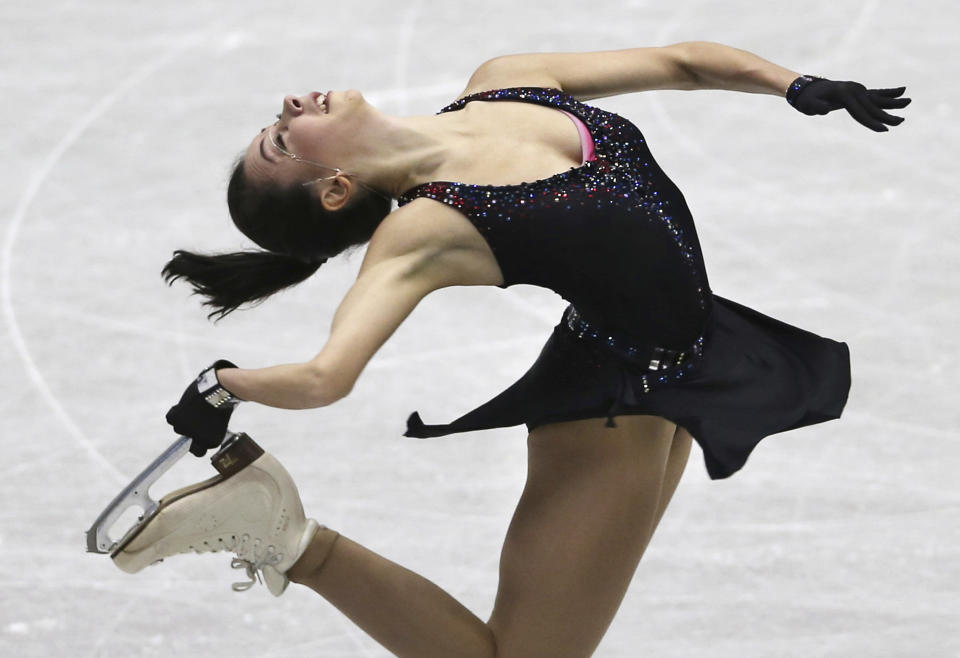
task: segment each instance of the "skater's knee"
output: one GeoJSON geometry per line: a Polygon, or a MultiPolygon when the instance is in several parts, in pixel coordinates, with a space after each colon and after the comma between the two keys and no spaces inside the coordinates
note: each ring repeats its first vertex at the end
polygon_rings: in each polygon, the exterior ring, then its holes
{"type": "Polygon", "coordinates": [[[489,658],[502,658],[498,646],[496,634],[491,626],[487,622],[485,625],[488,635],[489,658]]]}
{"type": "Polygon", "coordinates": [[[535,628],[528,628],[519,633],[514,633],[512,637],[508,633],[500,639],[491,627],[491,639],[490,643],[491,653],[487,654],[490,658],[531,658],[535,656],[549,656],[553,658],[588,658],[594,654],[595,645],[588,647],[578,646],[574,644],[560,644],[550,638],[553,634],[552,629],[542,629],[538,632],[535,628]]]}

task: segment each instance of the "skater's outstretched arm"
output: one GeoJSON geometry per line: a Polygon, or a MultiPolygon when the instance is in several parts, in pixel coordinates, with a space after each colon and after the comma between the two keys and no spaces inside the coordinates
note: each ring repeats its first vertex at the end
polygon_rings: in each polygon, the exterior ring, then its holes
{"type": "Polygon", "coordinates": [[[559,88],[581,100],[656,89],[692,90],[709,89],[726,90],[785,97],[798,110],[809,115],[822,114],[845,108],[856,121],[877,132],[887,131],[886,125],[899,125],[904,119],[883,111],[889,109],[901,109],[911,102],[909,98],[899,98],[906,88],[870,89],[855,81],[835,81],[813,76],[805,76],[744,50],[718,43],[705,41],[689,41],[666,46],[590,52],[516,54],[493,58],[477,68],[462,95],[498,88],[514,86],[542,86],[559,88]]]}
{"type": "Polygon", "coordinates": [[[699,41],[685,44],[685,67],[691,71],[695,81],[692,89],[717,89],[784,96],[795,109],[807,115],[824,115],[834,110],[845,109],[854,120],[876,132],[886,132],[888,125],[896,126],[903,122],[903,118],[887,113],[887,109],[902,109],[912,101],[908,98],[901,98],[906,88],[868,89],[859,82],[830,80],[817,76],[803,75],[772,63],[746,51],[716,43],[699,41]]]}
{"type": "Polygon", "coordinates": [[[691,71],[685,66],[687,42],[667,46],[634,48],[605,51],[514,54],[497,57],[485,62],[475,71],[462,95],[489,89],[516,86],[538,86],[558,88],[582,100],[656,89],[694,89],[691,71]]]}
{"type": "Polygon", "coordinates": [[[800,74],[761,58],[747,51],[712,42],[692,41],[657,47],[646,47],[606,51],[516,54],[494,58],[481,65],[473,75],[465,93],[499,87],[535,85],[557,87],[582,100],[656,89],[690,90],[703,89],[722,89],[784,96],[789,86],[800,74]]]}

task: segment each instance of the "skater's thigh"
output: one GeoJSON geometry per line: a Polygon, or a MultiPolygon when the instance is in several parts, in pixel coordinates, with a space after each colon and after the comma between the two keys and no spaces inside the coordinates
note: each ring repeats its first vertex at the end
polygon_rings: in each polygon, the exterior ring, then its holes
{"type": "Polygon", "coordinates": [[[655,416],[623,416],[616,419],[617,428],[606,428],[604,418],[545,425],[535,429],[528,438],[528,479],[505,539],[500,565],[500,582],[494,609],[489,623],[498,644],[498,658],[545,656],[571,658],[591,655],[616,613],[657,520],[660,495],[676,424],[655,416]]]}

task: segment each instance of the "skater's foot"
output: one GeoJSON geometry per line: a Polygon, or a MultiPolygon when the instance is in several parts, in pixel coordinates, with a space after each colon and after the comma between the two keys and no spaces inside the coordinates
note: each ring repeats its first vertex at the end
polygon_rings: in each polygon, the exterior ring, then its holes
{"type": "Polygon", "coordinates": [[[246,570],[251,581],[234,585],[235,590],[242,591],[251,587],[261,573],[271,593],[278,597],[289,583],[285,573],[302,555],[319,527],[315,520],[306,520],[297,489],[289,474],[273,456],[265,452],[245,434],[219,452],[212,460],[220,475],[206,481],[177,491],[161,500],[158,512],[117,548],[112,556],[118,567],[130,574],[177,553],[229,551],[237,555],[231,565],[246,570]]]}

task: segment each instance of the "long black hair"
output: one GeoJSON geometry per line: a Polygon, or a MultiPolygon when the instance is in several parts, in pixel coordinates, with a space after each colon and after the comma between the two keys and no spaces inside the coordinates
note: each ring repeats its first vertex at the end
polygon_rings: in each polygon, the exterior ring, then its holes
{"type": "Polygon", "coordinates": [[[357,195],[338,211],[327,211],[305,186],[254,185],[245,177],[243,158],[236,163],[228,186],[227,201],[233,222],[241,232],[265,250],[208,255],[177,250],[161,272],[168,285],[181,278],[189,282],[194,292],[208,298],[202,303],[214,309],[207,317],[221,319],[245,303],[262,301],[278,291],[306,280],[329,258],[368,242],[379,224],[390,211],[390,200],[360,186],[357,195]]]}

